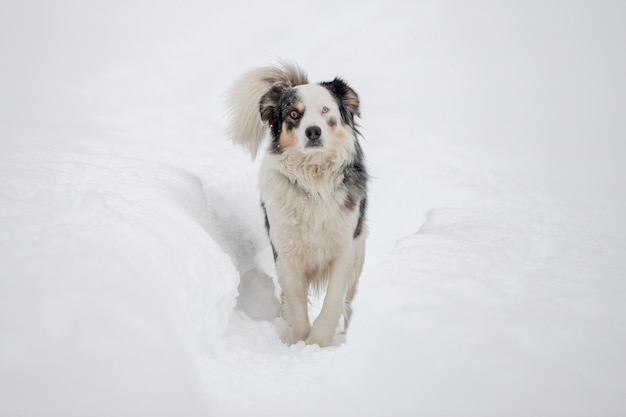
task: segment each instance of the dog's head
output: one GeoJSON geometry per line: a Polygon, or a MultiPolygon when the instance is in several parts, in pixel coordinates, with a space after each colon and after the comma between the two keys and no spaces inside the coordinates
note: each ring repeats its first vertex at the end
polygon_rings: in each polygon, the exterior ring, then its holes
{"type": "Polygon", "coordinates": [[[304,84],[293,87],[280,83],[274,84],[262,97],[259,104],[259,110],[262,121],[268,124],[271,134],[271,152],[279,154],[287,150],[299,152],[312,152],[336,149],[337,147],[352,148],[358,132],[356,127],[355,116],[359,116],[359,98],[355,91],[342,79],[336,78],[332,81],[315,84],[304,84]]]}

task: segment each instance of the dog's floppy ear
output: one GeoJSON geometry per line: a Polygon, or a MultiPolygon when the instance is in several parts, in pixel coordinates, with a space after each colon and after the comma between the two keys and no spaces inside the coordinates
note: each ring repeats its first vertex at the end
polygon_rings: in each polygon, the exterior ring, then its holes
{"type": "Polygon", "coordinates": [[[261,98],[259,104],[259,108],[261,120],[265,123],[268,123],[270,127],[276,124],[277,113],[277,109],[279,105],[279,101],[286,88],[285,83],[278,82],[273,84],[270,88],[261,98]]]}
{"type": "Polygon", "coordinates": [[[342,116],[344,116],[344,109],[349,117],[348,121],[352,124],[355,115],[360,117],[360,101],[356,92],[342,79],[337,77],[333,81],[320,83],[325,87],[335,96],[339,103],[342,111],[342,116]]]}

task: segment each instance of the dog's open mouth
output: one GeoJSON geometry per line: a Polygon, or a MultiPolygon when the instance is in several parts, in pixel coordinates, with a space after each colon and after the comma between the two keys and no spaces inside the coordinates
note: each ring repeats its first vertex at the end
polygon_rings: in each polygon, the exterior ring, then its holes
{"type": "Polygon", "coordinates": [[[306,145],[307,148],[317,148],[322,147],[322,142],[318,139],[314,140],[309,140],[306,145]]]}

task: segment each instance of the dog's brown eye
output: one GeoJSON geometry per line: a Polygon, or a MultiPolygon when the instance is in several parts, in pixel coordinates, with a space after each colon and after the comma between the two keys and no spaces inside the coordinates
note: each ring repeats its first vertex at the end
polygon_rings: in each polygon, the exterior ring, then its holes
{"type": "Polygon", "coordinates": [[[298,119],[300,115],[299,116],[299,112],[295,110],[292,110],[290,113],[290,117],[294,119],[298,119]]]}

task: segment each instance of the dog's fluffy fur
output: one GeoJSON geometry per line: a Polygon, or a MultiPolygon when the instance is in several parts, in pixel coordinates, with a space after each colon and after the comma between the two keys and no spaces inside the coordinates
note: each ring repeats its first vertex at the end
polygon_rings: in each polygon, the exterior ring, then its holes
{"type": "Polygon", "coordinates": [[[259,185],[267,229],[274,254],[278,279],[282,292],[282,311],[290,327],[290,341],[294,343],[303,340],[308,344],[327,346],[332,343],[341,315],[347,328],[351,312],[351,304],[364,261],[366,235],[367,175],[355,120],[359,113],[359,98],[353,89],[339,77],[327,82],[309,84],[305,73],[294,64],[283,62],[278,65],[256,68],[243,75],[230,90],[227,100],[230,119],[228,133],[234,142],[245,147],[255,157],[265,137],[269,132],[269,145],[260,169],[259,185]],[[310,288],[319,289],[327,284],[326,293],[320,314],[311,326],[308,315],[308,292],[310,288]]]}

